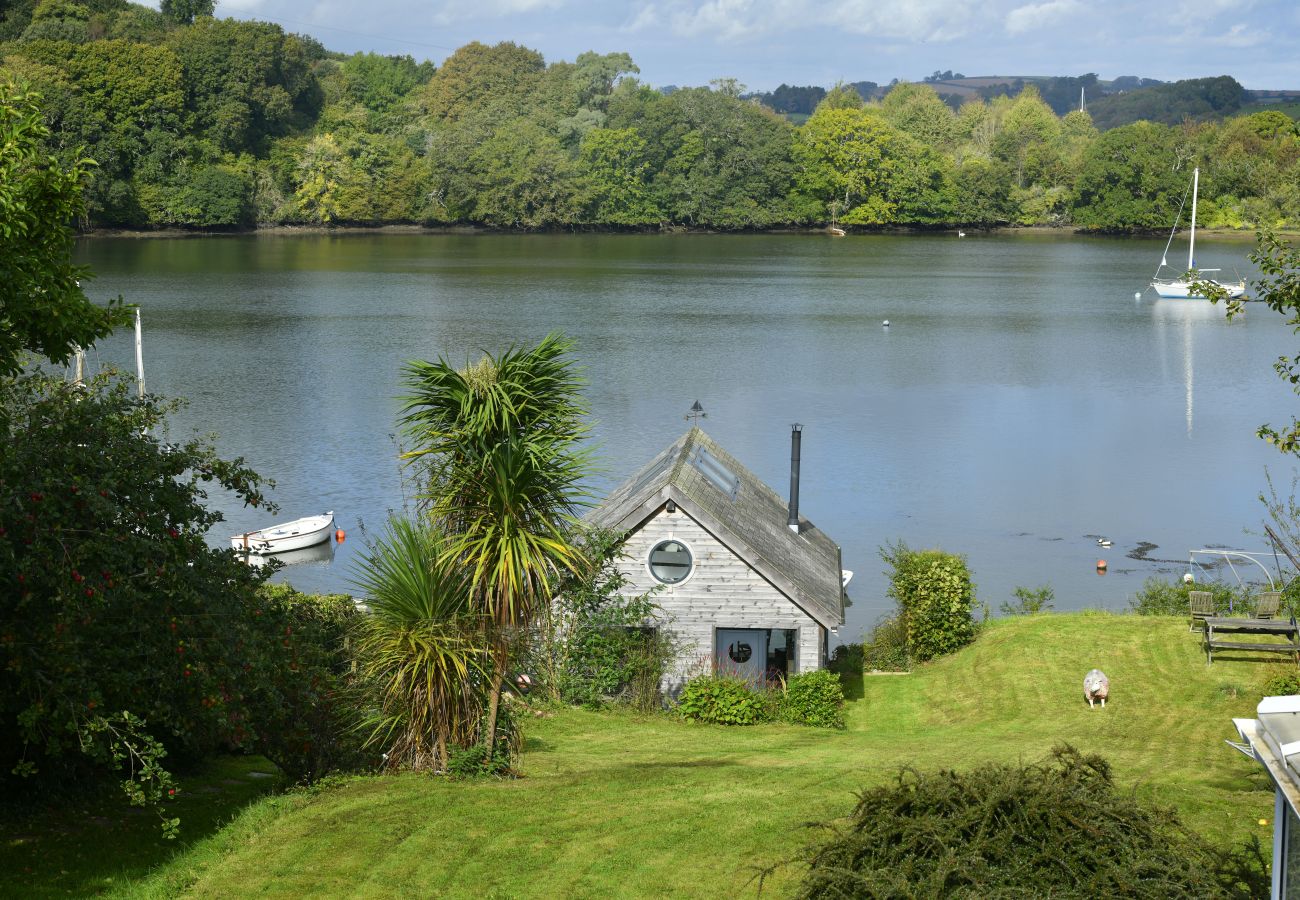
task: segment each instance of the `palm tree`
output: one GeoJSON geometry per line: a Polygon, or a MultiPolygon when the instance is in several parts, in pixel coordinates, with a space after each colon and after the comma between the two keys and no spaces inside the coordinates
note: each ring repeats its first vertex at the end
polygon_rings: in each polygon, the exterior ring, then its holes
{"type": "Polygon", "coordinates": [[[447,535],[443,561],[465,567],[471,604],[486,624],[491,662],[486,740],[489,755],[494,751],[498,705],[507,670],[512,636],[529,625],[553,595],[560,574],[577,570],[582,556],[570,533],[584,496],[579,485],[589,471],[589,453],[581,447],[587,410],[579,395],[582,383],[570,355],[571,341],[552,333],[533,348],[511,348],[496,358],[486,353],[477,363],[457,369],[445,360],[407,363],[403,375],[408,390],[401,422],[414,448],[404,456],[426,465],[427,483],[421,497],[433,522],[447,535]]]}
{"type": "Polygon", "coordinates": [[[464,569],[446,565],[445,538],[428,525],[395,518],[390,521],[385,535],[362,556],[354,583],[368,596],[371,614],[363,618],[357,652],[363,684],[374,685],[379,705],[362,723],[370,728],[370,743],[386,747],[386,767],[436,771],[447,767],[449,746],[466,746],[474,741],[483,709],[482,627],[470,603],[469,582],[464,569]]]}

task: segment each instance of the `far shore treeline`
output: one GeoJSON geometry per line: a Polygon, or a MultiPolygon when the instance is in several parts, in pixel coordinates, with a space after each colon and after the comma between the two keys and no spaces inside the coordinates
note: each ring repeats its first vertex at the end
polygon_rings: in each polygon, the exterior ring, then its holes
{"type": "Polygon", "coordinates": [[[762,105],[733,80],[661,92],[638,81],[628,54],[581,53],[574,62],[546,62],[538,52],[510,43],[465,45],[437,66],[405,56],[342,55],[273,24],[212,17],[212,0],[163,0],[161,11],[120,0],[15,0],[0,17],[0,76],[38,91],[50,133],[48,151],[66,166],[84,156],[96,162],[87,192],[88,227],[242,229],[265,225],[464,224],[503,228],[760,229],[840,224],[848,228],[1043,225],[1126,232],[1168,228],[1186,193],[1192,167],[1201,166],[1200,225],[1229,228],[1295,228],[1300,217],[1300,135],[1293,120],[1277,109],[1240,108],[1241,85],[1225,77],[1186,82],[1166,96],[1205,94],[1209,110],[1173,126],[1139,120],[1100,132],[1086,111],[1056,115],[1031,84],[1016,96],[971,100],[954,111],[927,84],[897,84],[880,99],[865,103],[850,85],[831,90],[799,126],[762,105]]]}

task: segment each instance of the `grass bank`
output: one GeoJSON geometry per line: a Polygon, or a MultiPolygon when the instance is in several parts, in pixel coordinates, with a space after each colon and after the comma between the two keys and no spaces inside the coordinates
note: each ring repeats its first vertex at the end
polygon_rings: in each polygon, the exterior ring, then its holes
{"type": "MultiPolygon", "coordinates": [[[[267,798],[248,807],[233,823],[198,841],[143,879],[118,886],[121,896],[319,896],[713,896],[752,892],[755,870],[787,856],[811,836],[804,823],[841,816],[852,807],[854,791],[892,778],[900,766],[965,768],[984,761],[1036,759],[1062,740],[1110,758],[1119,781],[1145,798],[1175,807],[1187,823],[1218,843],[1272,834],[1257,821],[1272,818],[1272,795],[1259,768],[1224,745],[1233,717],[1251,714],[1263,682],[1279,663],[1225,659],[1209,668],[1184,619],[1070,613],[993,621],[974,646],[906,676],[866,678],[842,734],[781,725],[742,729],[689,725],[672,718],[568,710],[529,723],[522,780],[457,782],[411,776],[351,779],[322,789],[267,798]],[[1113,699],[1105,709],[1090,710],[1082,698],[1082,675],[1096,665],[1110,675],[1113,699]]],[[[775,877],[776,895],[800,873],[788,868],[775,877]]]]}

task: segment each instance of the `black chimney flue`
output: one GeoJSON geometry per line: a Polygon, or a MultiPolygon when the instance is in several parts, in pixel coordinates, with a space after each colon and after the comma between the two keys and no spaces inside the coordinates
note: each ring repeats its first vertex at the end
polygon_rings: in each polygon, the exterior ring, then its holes
{"type": "Polygon", "coordinates": [[[795,422],[792,426],[791,441],[791,465],[788,527],[797,534],[800,530],[799,521],[799,488],[800,466],[801,433],[802,425],[795,422]]]}

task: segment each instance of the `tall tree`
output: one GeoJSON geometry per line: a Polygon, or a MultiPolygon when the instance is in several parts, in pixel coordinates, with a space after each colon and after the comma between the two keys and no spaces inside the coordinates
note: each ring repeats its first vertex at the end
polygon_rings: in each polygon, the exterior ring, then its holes
{"type": "Polygon", "coordinates": [[[409,363],[402,373],[408,392],[404,402],[402,424],[414,447],[406,457],[426,465],[427,486],[423,494],[431,521],[445,534],[444,561],[467,570],[471,606],[488,624],[491,653],[488,715],[485,742],[489,756],[496,751],[497,712],[514,637],[532,623],[542,605],[551,600],[561,573],[576,571],[582,556],[570,533],[582,496],[579,484],[589,470],[589,456],[579,445],[587,431],[585,406],[580,397],[581,382],[570,355],[572,343],[553,333],[531,348],[514,348],[458,369],[446,361],[409,363]]]}
{"type": "Polygon", "coordinates": [[[25,352],[35,352],[57,363],[65,363],[78,347],[89,346],[126,320],[120,300],[102,308],[88,301],[79,281],[89,275],[70,261],[74,235],[69,225],[84,213],[81,188],[93,163],[81,159],[66,167],[44,155],[42,145],[49,132],[42,122],[36,97],[11,84],[0,82],[0,375],[15,375],[23,368],[25,352]]]}

